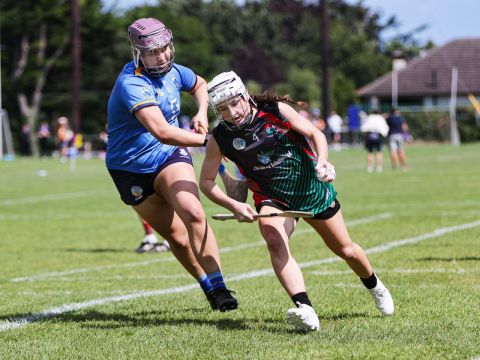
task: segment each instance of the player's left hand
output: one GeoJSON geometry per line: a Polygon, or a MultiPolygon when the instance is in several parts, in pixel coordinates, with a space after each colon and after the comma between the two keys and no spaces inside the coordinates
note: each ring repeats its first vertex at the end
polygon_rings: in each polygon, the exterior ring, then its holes
{"type": "Polygon", "coordinates": [[[204,134],[208,132],[209,127],[208,122],[208,118],[202,114],[197,113],[192,119],[191,123],[191,127],[195,132],[204,134]]]}
{"type": "Polygon", "coordinates": [[[324,162],[320,162],[316,164],[315,170],[317,174],[317,177],[320,181],[329,183],[334,181],[336,177],[336,174],[334,166],[330,163],[325,161],[324,162]]]}

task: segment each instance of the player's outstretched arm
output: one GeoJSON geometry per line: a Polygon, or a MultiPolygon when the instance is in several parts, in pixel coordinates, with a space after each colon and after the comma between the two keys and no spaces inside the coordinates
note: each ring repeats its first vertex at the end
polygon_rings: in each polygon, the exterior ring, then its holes
{"type": "Polygon", "coordinates": [[[216,183],[215,180],[222,157],[220,150],[217,143],[212,136],[207,144],[205,156],[200,176],[199,185],[202,192],[211,200],[221,206],[229,210],[234,214],[238,221],[245,222],[253,222],[254,220],[252,215],[256,213],[251,207],[250,205],[236,200],[226,195],[216,183]]]}

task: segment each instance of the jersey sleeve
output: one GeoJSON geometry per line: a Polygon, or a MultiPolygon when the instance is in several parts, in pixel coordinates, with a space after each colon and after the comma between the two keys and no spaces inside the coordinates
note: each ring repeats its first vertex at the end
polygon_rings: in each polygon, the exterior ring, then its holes
{"type": "Polygon", "coordinates": [[[175,68],[178,72],[180,76],[180,89],[181,91],[185,91],[187,92],[191,90],[195,87],[197,80],[196,74],[189,68],[186,67],[178,64],[174,64],[175,68]]]}
{"type": "Polygon", "coordinates": [[[120,95],[121,100],[129,110],[132,113],[142,108],[150,106],[158,105],[155,96],[153,88],[141,78],[132,76],[128,78],[123,81],[121,90],[120,95]]]}

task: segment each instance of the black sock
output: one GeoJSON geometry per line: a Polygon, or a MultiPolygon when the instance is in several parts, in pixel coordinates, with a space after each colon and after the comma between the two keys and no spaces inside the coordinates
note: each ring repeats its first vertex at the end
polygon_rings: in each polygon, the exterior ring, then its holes
{"type": "Polygon", "coordinates": [[[363,283],[367,289],[372,289],[376,287],[377,283],[377,278],[375,274],[373,272],[372,275],[370,277],[366,278],[360,278],[360,279],[363,283]]]}
{"type": "Polygon", "coordinates": [[[297,307],[300,306],[296,303],[305,304],[311,306],[313,306],[312,305],[308,296],[306,292],[301,292],[292,296],[291,298],[294,303],[297,307]]]}

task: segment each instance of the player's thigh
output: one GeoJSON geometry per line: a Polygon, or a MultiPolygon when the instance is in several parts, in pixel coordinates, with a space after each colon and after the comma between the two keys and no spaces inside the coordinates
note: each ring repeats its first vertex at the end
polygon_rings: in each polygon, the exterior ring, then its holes
{"type": "Polygon", "coordinates": [[[315,229],[316,232],[321,236],[325,243],[332,251],[336,252],[342,248],[349,246],[353,243],[351,239],[344,221],[343,216],[340,209],[334,216],[326,220],[305,219],[306,222],[315,229]]]}
{"type": "Polygon", "coordinates": [[[180,245],[184,245],[188,243],[188,234],[184,224],[176,213],[171,205],[164,199],[160,196],[154,193],[138,205],[132,206],[135,211],[159,233],[162,237],[170,242],[176,243],[180,245]]]}
{"type": "Polygon", "coordinates": [[[178,162],[170,165],[163,169],[156,177],[154,183],[154,188],[156,193],[161,195],[173,208],[184,221],[196,221],[205,217],[205,215],[199,199],[199,192],[193,167],[189,163],[178,162]]]}

